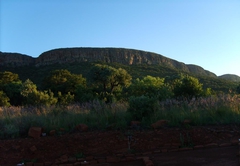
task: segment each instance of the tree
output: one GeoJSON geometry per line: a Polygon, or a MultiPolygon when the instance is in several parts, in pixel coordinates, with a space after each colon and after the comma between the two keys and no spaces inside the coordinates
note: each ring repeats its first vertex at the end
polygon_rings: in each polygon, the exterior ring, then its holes
{"type": "Polygon", "coordinates": [[[0,86],[2,86],[13,82],[17,82],[20,81],[19,78],[18,74],[13,73],[8,71],[3,71],[5,72],[0,72],[0,86]]]}
{"type": "Polygon", "coordinates": [[[199,83],[198,79],[190,76],[185,76],[180,79],[176,80],[176,84],[174,88],[174,93],[175,97],[185,97],[191,99],[191,98],[201,96],[203,93],[202,85],[203,84],[199,83]]]}
{"type": "Polygon", "coordinates": [[[68,94],[68,92],[72,93],[74,94],[78,85],[81,85],[86,87],[86,79],[81,76],[83,75],[71,74],[68,70],[62,69],[60,70],[55,70],[51,72],[49,76],[45,77],[43,83],[43,88],[45,89],[49,89],[56,94],[59,92],[60,92],[63,94],[68,94]]]}
{"type": "Polygon", "coordinates": [[[119,68],[117,69],[107,65],[103,65],[97,64],[95,66],[91,68],[90,73],[90,79],[92,83],[92,84],[95,88],[96,93],[100,94],[100,96],[101,96],[107,100],[109,100],[105,98],[110,97],[114,97],[117,92],[121,92],[122,90],[122,88],[127,87],[131,84],[131,79],[132,79],[131,75],[128,74],[127,71],[121,68],[119,68]]]}
{"type": "Polygon", "coordinates": [[[37,87],[31,80],[27,79],[23,84],[22,87],[21,94],[25,99],[25,104],[30,105],[52,105],[56,104],[58,100],[56,99],[58,98],[54,97],[54,93],[49,90],[50,91],[39,91],[38,92],[37,87]]]}
{"type": "Polygon", "coordinates": [[[0,90],[4,92],[7,97],[9,98],[11,106],[12,105],[21,105],[22,103],[22,97],[20,93],[20,89],[22,85],[22,81],[19,78],[18,74],[17,74],[7,71],[3,72],[0,72],[0,90]]]}
{"type": "Polygon", "coordinates": [[[69,92],[66,94],[62,95],[62,93],[60,92],[58,92],[58,104],[65,105],[65,106],[73,102],[74,100],[74,95],[69,92]]]}
{"type": "Polygon", "coordinates": [[[157,98],[155,99],[162,100],[171,97],[171,93],[170,89],[164,82],[164,78],[154,77],[150,76],[146,76],[141,80],[138,78],[131,84],[127,90],[128,94],[128,96],[143,96],[141,95],[147,96],[153,98],[157,98]]]}
{"type": "Polygon", "coordinates": [[[142,120],[142,118],[149,118],[157,109],[157,102],[156,98],[151,98],[147,96],[141,95],[143,96],[136,96],[138,97],[132,96],[129,99],[129,106],[128,111],[131,115],[134,120],[142,120]]]}
{"type": "Polygon", "coordinates": [[[240,93],[240,84],[239,84],[236,89],[236,91],[239,95],[240,93]]]}
{"type": "Polygon", "coordinates": [[[3,91],[0,91],[0,106],[10,106],[9,100],[10,102],[10,100],[7,96],[3,91]]]}

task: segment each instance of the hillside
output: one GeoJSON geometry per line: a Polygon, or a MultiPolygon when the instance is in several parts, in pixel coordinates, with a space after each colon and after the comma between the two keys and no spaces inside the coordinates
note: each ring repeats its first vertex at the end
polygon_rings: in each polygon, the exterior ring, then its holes
{"type": "Polygon", "coordinates": [[[166,57],[159,54],[137,50],[132,49],[114,48],[62,48],[48,51],[43,53],[36,58],[30,56],[17,53],[6,53],[0,52],[0,71],[10,71],[18,74],[21,80],[25,80],[28,78],[34,82],[40,87],[42,80],[51,70],[62,69],[66,69],[73,73],[80,74],[87,78],[89,70],[94,63],[103,63],[115,67],[120,67],[125,69],[132,75],[133,79],[137,78],[141,78],[147,75],[157,76],[163,78],[175,76],[180,73],[184,73],[198,78],[203,83],[205,87],[210,87],[217,91],[228,91],[228,89],[233,89],[237,86],[236,82],[218,78],[215,74],[209,71],[205,70],[201,67],[196,65],[188,65],[166,57]]]}
{"type": "Polygon", "coordinates": [[[227,80],[236,82],[240,82],[240,77],[236,75],[232,74],[227,74],[219,76],[219,78],[227,80]]]}
{"type": "Polygon", "coordinates": [[[132,49],[114,48],[62,48],[60,49],[56,49],[52,50],[42,53],[39,57],[35,58],[29,56],[16,53],[4,53],[0,52],[0,66],[10,66],[14,67],[19,66],[33,65],[38,67],[43,66],[55,64],[69,64],[79,62],[94,62],[99,61],[107,63],[118,63],[126,65],[146,64],[151,65],[159,65],[164,66],[175,69],[199,75],[217,77],[214,73],[205,70],[199,66],[195,65],[187,65],[183,63],[166,57],[159,54],[137,50],[132,49]]]}

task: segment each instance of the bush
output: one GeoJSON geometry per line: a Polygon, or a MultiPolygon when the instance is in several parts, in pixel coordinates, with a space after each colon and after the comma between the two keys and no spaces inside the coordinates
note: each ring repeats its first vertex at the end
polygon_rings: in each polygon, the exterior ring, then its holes
{"type": "Polygon", "coordinates": [[[155,111],[157,107],[157,99],[142,95],[143,96],[137,97],[130,97],[129,101],[129,105],[128,112],[130,112],[131,115],[134,120],[140,120],[140,121],[144,118],[149,118],[151,114],[153,114],[155,111]]]}

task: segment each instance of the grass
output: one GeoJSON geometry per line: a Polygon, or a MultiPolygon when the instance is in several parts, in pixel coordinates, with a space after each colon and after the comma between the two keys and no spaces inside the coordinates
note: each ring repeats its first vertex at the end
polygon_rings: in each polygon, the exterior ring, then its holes
{"type": "MultiPolygon", "coordinates": [[[[75,104],[67,106],[53,106],[45,107],[47,106],[35,107],[0,107],[0,138],[3,139],[23,137],[27,136],[28,129],[32,126],[38,126],[42,127],[47,134],[50,130],[55,130],[59,131],[64,128],[64,132],[72,132],[75,126],[82,123],[88,125],[90,130],[98,130],[119,129],[123,130],[127,128],[132,119],[128,111],[128,103],[124,102],[118,102],[107,104],[98,100],[82,104],[75,104]]],[[[159,120],[164,119],[169,121],[168,125],[171,127],[180,126],[182,121],[186,119],[191,120],[191,125],[208,125],[231,124],[240,124],[240,96],[236,95],[219,95],[221,96],[216,96],[194,99],[190,101],[186,100],[180,100],[171,99],[164,101],[159,101],[157,108],[152,115],[147,118],[143,116],[141,123],[143,127],[150,128],[151,124],[159,120]]]]}

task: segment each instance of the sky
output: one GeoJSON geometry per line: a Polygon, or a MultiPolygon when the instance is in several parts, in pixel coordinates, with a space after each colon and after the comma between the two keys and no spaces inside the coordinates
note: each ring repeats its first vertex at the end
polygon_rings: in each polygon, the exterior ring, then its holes
{"type": "Polygon", "coordinates": [[[58,48],[81,47],[107,47],[128,48],[154,52],[175,60],[188,64],[195,64],[218,75],[229,74],[235,74],[240,76],[240,0],[73,0],[69,1],[65,0],[0,0],[0,51],[5,52],[15,52],[25,54],[33,57],[37,57],[42,53],[46,51],[58,48]]]}

